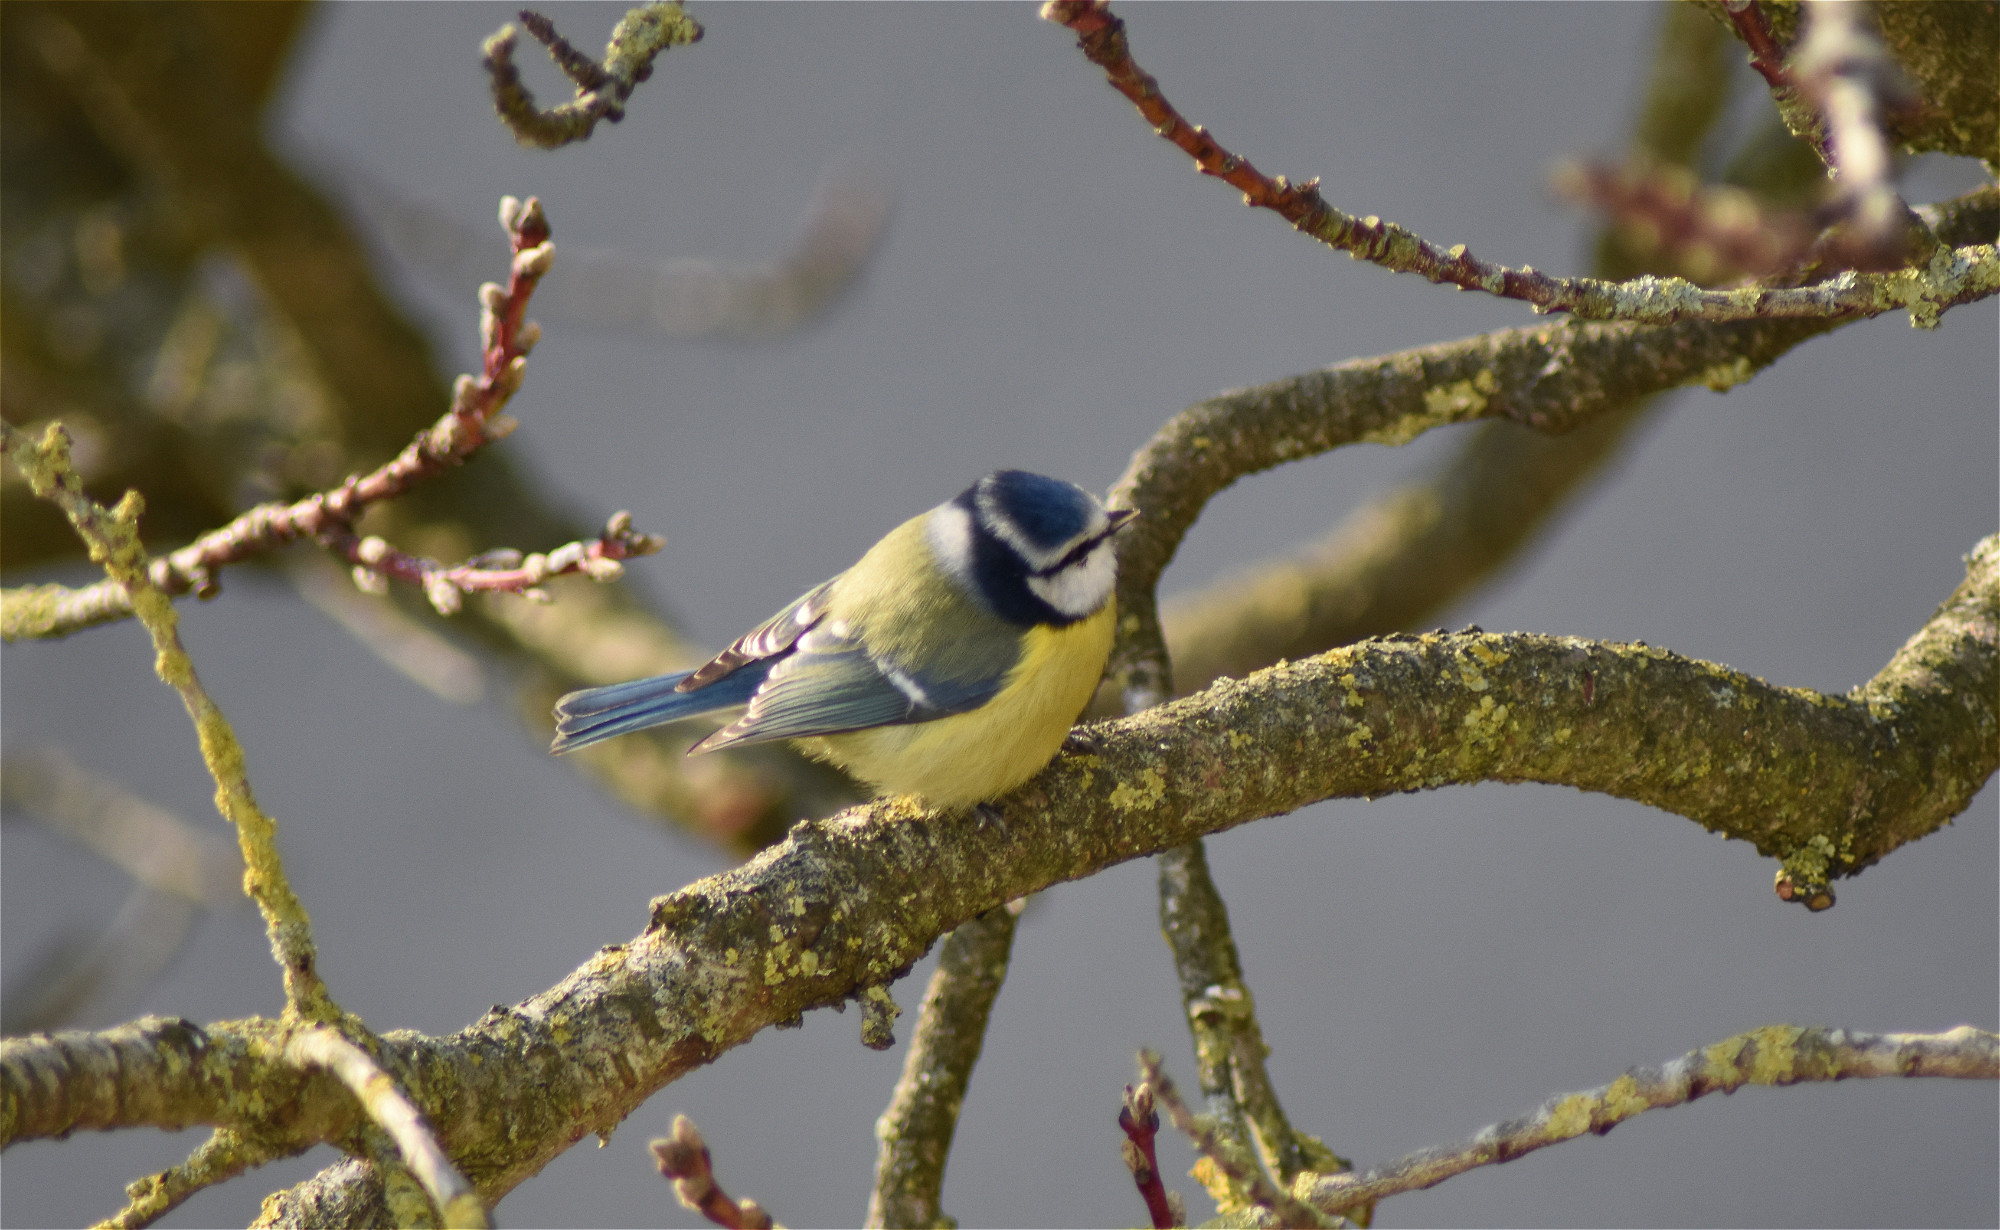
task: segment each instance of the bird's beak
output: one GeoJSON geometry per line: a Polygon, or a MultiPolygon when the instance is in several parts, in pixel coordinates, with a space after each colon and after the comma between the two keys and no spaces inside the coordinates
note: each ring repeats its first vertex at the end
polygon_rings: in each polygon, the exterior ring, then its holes
{"type": "Polygon", "coordinates": [[[1107,511],[1108,527],[1107,534],[1115,532],[1139,516],[1139,511],[1135,509],[1113,509],[1107,511]]]}

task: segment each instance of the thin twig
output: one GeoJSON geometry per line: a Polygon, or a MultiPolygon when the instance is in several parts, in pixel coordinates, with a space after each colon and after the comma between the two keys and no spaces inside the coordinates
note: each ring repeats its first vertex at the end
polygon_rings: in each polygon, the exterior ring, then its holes
{"type": "Polygon", "coordinates": [[[672,1181],[676,1196],[685,1207],[699,1212],[717,1225],[735,1230],[775,1230],[776,1222],[752,1199],[734,1200],[725,1193],[713,1176],[710,1151],[692,1121],[686,1115],[676,1115],[670,1137],[655,1139],[650,1145],[661,1174],[672,1181]]]}
{"type": "Polygon", "coordinates": [[[92,1230],[136,1230],[149,1225],[202,1190],[228,1180],[252,1168],[305,1151],[306,1145],[273,1146],[228,1127],[219,1127],[181,1163],[131,1183],[126,1188],[128,1203],[121,1211],[99,1223],[92,1230]]]}
{"type": "Polygon", "coordinates": [[[371,1055],[332,1028],[317,1028],[299,1032],[287,1043],[286,1056],[291,1063],[326,1069],[351,1091],[369,1118],[389,1136],[401,1158],[429,1196],[446,1227],[482,1230],[489,1224],[484,1203],[438,1144],[430,1124],[371,1055]]]}
{"type": "Polygon", "coordinates": [[[1172,1197],[1161,1181],[1155,1143],[1159,1125],[1152,1086],[1143,1080],[1137,1087],[1127,1085],[1117,1122],[1127,1138],[1122,1149],[1122,1156],[1147,1207],[1154,1230],[1185,1225],[1185,1215],[1176,1211],[1172,1197]]]}
{"type": "Polygon", "coordinates": [[[2000,292],[2000,256],[1989,243],[1942,253],[1927,266],[1882,274],[1848,272],[1812,286],[1704,290],[1685,279],[1644,276],[1625,282],[1550,276],[1527,267],[1513,268],[1479,260],[1462,244],[1444,250],[1403,228],[1374,216],[1359,218],[1331,207],[1320,197],[1317,177],[1295,185],[1284,177],[1265,177],[1249,161],[1227,150],[1199,125],[1189,125],[1160,92],[1157,82],[1132,60],[1121,20],[1111,14],[1105,0],[1048,0],[1042,16],[1077,31],[1084,55],[1105,70],[1112,85],[1129,98],[1160,135],[1191,155],[1200,171],[1242,190],[1246,204],[1268,209],[1327,245],[1396,272],[1415,273],[1432,281],[1526,302],[1541,312],[1566,312],[1583,319],[1661,322],[1698,319],[1713,322],[1786,318],[1839,319],[1909,309],[1913,326],[1934,327],[1939,310],[2000,292]]]}
{"type": "Polygon", "coordinates": [[[1216,1183],[1210,1183],[1211,1193],[1216,1195],[1224,1217],[1245,1210],[1239,1202],[1274,1213],[1282,1227],[1322,1227],[1341,1224],[1311,1205],[1304,1204],[1273,1183],[1254,1159],[1248,1158],[1226,1140],[1210,1116],[1194,1116],[1163,1069],[1161,1057],[1149,1048],[1139,1051],[1140,1074],[1175,1127],[1183,1133],[1223,1181],[1220,1192],[1216,1183]]]}
{"type": "Polygon", "coordinates": [[[588,138],[599,119],[615,123],[624,117],[624,106],[637,85],[650,77],[654,59],[667,48],[700,41],[704,30],[675,3],[651,3],[628,10],[615,27],[601,63],[591,60],[561,36],[547,17],[525,10],[519,17],[577,88],[574,100],[546,110],[537,106],[512,59],[517,30],[509,24],[487,39],[483,49],[496,109],[521,145],[551,149],[588,138]]]}
{"type": "Polygon", "coordinates": [[[941,1189],[958,1118],[973,1069],[981,1052],[993,1004],[1005,978],[1019,910],[1007,904],[988,911],[956,928],[942,945],[938,966],[925,993],[903,1069],[889,1104],[875,1125],[879,1148],[873,1192],[864,1224],[873,1227],[930,1227],[942,1224],[941,1189]]]}
{"type": "Polygon", "coordinates": [[[1730,186],[1699,184],[1690,168],[1634,162],[1616,166],[1596,161],[1578,161],[1559,167],[1553,185],[1558,193],[1598,210],[1617,228],[1636,258],[1667,262],[1697,284],[1712,285],[1746,275],[1765,276],[1794,268],[1813,242],[1814,229],[1802,211],[1767,207],[1748,191],[1730,186]]]}
{"type": "Polygon", "coordinates": [[[176,689],[196,727],[205,763],[217,784],[217,807],[236,830],[246,867],[243,886],[263,914],[273,950],[283,972],[288,1010],[320,1022],[341,1016],[318,974],[310,920],[289,884],[275,845],[276,823],[258,806],[250,789],[243,752],[232,727],[202,687],[177,633],[177,614],[169,598],[150,583],[136,525],[144,499],[129,491],[116,509],[108,512],[84,495],[81,482],[70,463],[68,434],[57,424],[50,425],[39,444],[0,419],[0,451],[10,452],[38,495],[59,505],[111,578],[125,589],[133,611],[151,635],[156,654],[155,667],[161,679],[176,689]]]}
{"type": "MultiPolygon", "coordinates": [[[[508,436],[518,423],[502,411],[522,383],[527,355],[539,339],[541,327],[525,319],[526,305],[555,257],[548,223],[538,201],[507,197],[500,208],[513,251],[508,284],[481,287],[482,374],[457,379],[451,408],[391,461],[336,488],[294,502],[261,504],[185,547],[145,564],[150,584],[162,594],[211,596],[219,589],[217,570],[303,539],[316,539],[356,569],[357,584],[374,592],[390,577],[422,586],[433,606],[446,615],[459,609],[464,591],[505,591],[536,597],[542,584],[553,576],[582,573],[600,581],[619,577],[623,560],[657,551],[663,540],[632,530],[630,514],[616,513],[596,540],[569,543],[547,554],[491,553],[455,568],[397,551],[379,538],[357,536],[351,527],[370,506],[396,498],[460,465],[485,444],[508,436]]],[[[107,581],[79,589],[44,585],[5,592],[4,639],[57,637],[133,613],[122,586],[107,581]]]]}
{"type": "Polygon", "coordinates": [[[1428,1188],[1467,1170],[1508,1161],[1588,1132],[1600,1135],[1642,1111],[1684,1104],[1714,1092],[1730,1093],[1746,1085],[1784,1086],[1802,1082],[1885,1077],[1935,1077],[2000,1080],[2000,1036],[1965,1025],[1940,1034],[1875,1034],[1775,1024],[1688,1053],[1659,1068],[1635,1068],[1606,1086],[1549,1100],[1529,1116],[1487,1127],[1459,1146],[1424,1151],[1367,1172],[1308,1177],[1298,1188],[1300,1196],[1324,1212],[1337,1212],[1400,1193],[1428,1188]]]}
{"type": "Polygon", "coordinates": [[[1283,1110],[1265,1064],[1267,1050],[1230,928],[1227,908],[1209,872],[1202,842],[1163,852],[1158,859],[1158,891],[1161,928],[1173,953],[1186,1018],[1196,1048],[1198,1080],[1209,1114],[1220,1131],[1240,1144],[1254,1148],[1280,1185],[1288,1185],[1300,1171],[1342,1169],[1348,1164],[1317,1140],[1294,1129],[1283,1110]]]}

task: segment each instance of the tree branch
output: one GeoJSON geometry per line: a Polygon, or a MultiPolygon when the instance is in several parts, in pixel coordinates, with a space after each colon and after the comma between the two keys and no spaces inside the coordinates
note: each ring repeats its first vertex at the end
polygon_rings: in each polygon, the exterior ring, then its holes
{"type": "Polygon", "coordinates": [[[1313,1207],[1296,1200],[1285,1187],[1273,1183],[1254,1159],[1244,1154],[1239,1144],[1221,1131],[1213,1116],[1196,1116],[1189,1110],[1163,1066],[1159,1054],[1143,1049],[1138,1056],[1142,1079],[1177,1129],[1187,1136],[1202,1159],[1195,1170],[1216,1201],[1224,1220],[1258,1209],[1276,1218],[1276,1225],[1287,1227],[1322,1227],[1340,1224],[1313,1207]]]}
{"type": "MultiPolygon", "coordinates": [[[[1179,691],[1197,691],[1222,675],[1245,675],[1282,658],[1298,658],[1368,636],[1412,628],[1509,564],[1531,537],[1642,421],[1643,404],[1606,405],[1593,420],[1563,435],[1523,431],[1511,422],[1490,422],[1433,473],[1405,484],[1351,513],[1316,543],[1292,556],[1269,561],[1169,603],[1161,615],[1179,691]]],[[[1990,185],[1917,211],[1947,243],[1962,243],[2000,231],[2000,190],[1990,185]]]]}
{"type": "MultiPolygon", "coordinates": [[[[1492,781],[1556,783],[1650,803],[1777,855],[1817,859],[1825,874],[1850,874],[1947,821],[1992,774],[2000,741],[2000,534],[1976,548],[1966,581],[1877,677],[1844,698],[1782,687],[1653,648],[1530,635],[1455,634],[1368,642],[1278,667],[1092,730],[1092,752],[1066,755],[1000,804],[1005,825],[884,799],[824,821],[800,822],[787,840],[737,868],[655,901],[651,926],[628,943],[607,946],[554,988],[446,1037],[387,1036],[383,1053],[489,1205],[589,1131],[610,1128],[659,1088],[775,1023],[876,989],[908,968],[938,936],[1004,901],[1316,800],[1492,781]],[[537,1073],[530,1089],[516,1083],[522,1064],[537,1073]]],[[[370,1168],[344,1164],[277,1200],[273,1220],[344,1224],[383,1216],[370,1168]]],[[[52,1117],[37,1108],[16,1117],[43,1124],[52,1117]]]]}
{"type": "Polygon", "coordinates": [[[1108,674],[1122,687],[1169,694],[1145,663],[1163,655],[1154,597],[1158,579],[1208,500],[1243,476],[1359,441],[1400,444],[1443,424],[1502,417],[1544,432],[1564,433],[1653,393],[1697,383],[1720,391],[1743,382],[1798,344],[1832,327],[1824,321],[1774,321],[1725,324],[1556,323],[1350,362],[1263,385],[1228,392],[1195,404],[1168,421],[1135,455],[1110,493],[1113,505],[1140,509],[1145,514],[1120,533],[1118,590],[1119,636],[1108,674]]]}
{"type": "Polygon", "coordinates": [[[10,452],[37,495],[58,504],[111,578],[125,590],[133,611],[151,635],[156,654],[155,673],[178,692],[197,731],[205,764],[217,785],[216,806],[236,831],[245,866],[243,886],[264,917],[273,952],[283,976],[288,1010],[311,1020],[338,1020],[342,1015],[317,972],[310,920],[290,886],[275,845],[276,824],[252,796],[243,752],[232,727],[203,688],[177,633],[178,616],[169,598],[151,584],[136,527],[144,499],[130,491],[111,513],[88,498],[69,460],[69,437],[59,425],[50,425],[39,444],[0,419],[0,451],[10,452]]]}
{"type": "MultiPolygon", "coordinates": [[[[355,567],[357,584],[379,594],[387,576],[420,585],[441,614],[456,613],[464,591],[532,592],[553,576],[581,572],[601,581],[619,577],[623,559],[658,551],[661,539],[632,531],[630,514],[616,513],[596,541],[570,543],[546,555],[494,554],[454,568],[396,551],[378,537],[359,537],[351,527],[369,507],[396,498],[458,466],[486,444],[510,434],[517,423],[502,411],[523,381],[526,357],[540,337],[540,326],[524,319],[527,303],[554,259],[548,223],[537,200],[507,197],[499,211],[514,252],[508,285],[481,287],[483,367],[480,377],[460,376],[450,409],[392,460],[368,474],[293,503],[261,504],[185,547],[147,563],[145,572],[153,589],[171,596],[194,592],[208,598],[218,591],[217,569],[313,537],[355,567]]],[[[0,593],[0,633],[6,640],[57,637],[132,614],[123,586],[110,579],[77,591],[49,584],[0,593]]]]}
{"type": "Polygon", "coordinates": [[[959,1113],[972,1072],[981,1052],[991,1010],[1006,975],[1019,910],[1011,903],[987,911],[957,927],[944,942],[937,968],[926,991],[904,1066],[890,1103],[875,1127],[880,1146],[872,1195],[864,1224],[871,1227],[934,1227],[945,1223],[940,1201],[944,1174],[959,1113]]]}
{"type": "Polygon", "coordinates": [[[1281,1187],[1288,1187],[1299,1172],[1345,1169],[1349,1165],[1318,1140],[1294,1129],[1282,1108],[1263,1062],[1268,1052],[1230,928],[1226,907],[1209,873],[1203,844],[1193,842],[1162,852],[1158,859],[1161,927],[1174,957],[1184,1010],[1195,1045],[1198,1082],[1207,1103],[1207,1113],[1227,1136],[1255,1148],[1281,1187]]]}
{"type": "Polygon", "coordinates": [[[136,1230],[148,1226],[201,1190],[226,1181],[250,1169],[305,1150],[309,1142],[271,1148],[258,1139],[229,1128],[218,1128],[182,1163],[127,1185],[128,1205],[118,1213],[98,1224],[93,1230],[136,1230]]]}
{"type": "Polygon", "coordinates": [[[1321,243],[1394,271],[1420,274],[1431,281],[1527,302],[1540,312],[1567,312],[1583,319],[1653,322],[1862,317],[1908,308],[1913,326],[1934,327],[1943,309],[2000,292],[2000,255],[1990,243],[1939,253],[1927,266],[1888,273],[1846,272],[1813,286],[1781,288],[1754,286],[1731,290],[1704,290],[1683,279],[1643,276],[1620,284],[1591,278],[1552,277],[1527,267],[1513,268],[1475,259],[1463,244],[1441,249],[1404,228],[1376,217],[1358,218],[1330,207],[1319,195],[1317,178],[1295,185],[1283,177],[1268,178],[1197,125],[1189,125],[1160,93],[1157,82],[1132,61],[1120,19],[1112,15],[1105,0],[1048,0],[1042,15],[1077,32],[1081,49],[1138,108],[1159,134],[1191,155],[1200,171],[1242,190],[1246,204],[1269,209],[1321,243]]]}
{"type": "Polygon", "coordinates": [[[1773,1025],[1694,1050],[1657,1069],[1634,1068],[1607,1086],[1552,1099],[1526,1117],[1487,1127],[1459,1146],[1424,1151],[1367,1172],[1303,1177],[1294,1193],[1324,1212],[1336,1212],[1397,1194],[1427,1188],[1473,1168],[1505,1162],[1589,1132],[1600,1136],[1642,1111],[1685,1104],[1714,1092],[1730,1093],[1746,1085],[1784,1086],[1802,1082],[1885,1077],[1942,1077],[1960,1079],[2000,1079],[2000,1036],[1964,1025],[1941,1034],[1872,1034],[1833,1029],[1773,1025]]]}
{"type": "Polygon", "coordinates": [[[333,1029],[321,1027],[296,1033],[288,1040],[284,1052],[287,1061],[297,1066],[322,1068],[338,1079],[356,1099],[367,1116],[387,1134],[399,1156],[426,1192],[445,1227],[483,1230],[488,1224],[486,1211],[473,1190],[438,1145],[425,1118],[368,1053],[333,1029]]]}

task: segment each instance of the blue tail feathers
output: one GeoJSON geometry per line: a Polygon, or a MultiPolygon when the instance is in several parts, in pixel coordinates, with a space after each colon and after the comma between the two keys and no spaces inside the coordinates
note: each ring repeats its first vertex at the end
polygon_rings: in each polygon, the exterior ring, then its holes
{"type": "Polygon", "coordinates": [[[745,705],[769,672],[769,663],[751,663],[714,683],[690,692],[676,691],[676,686],[694,672],[680,672],[569,693],[557,701],[554,711],[558,723],[550,752],[560,755],[629,732],[745,705]]]}

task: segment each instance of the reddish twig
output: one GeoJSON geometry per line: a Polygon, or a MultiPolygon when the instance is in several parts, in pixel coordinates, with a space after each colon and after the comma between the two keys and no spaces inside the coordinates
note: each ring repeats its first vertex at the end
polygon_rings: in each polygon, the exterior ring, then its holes
{"type": "Polygon", "coordinates": [[[1793,88],[1792,80],[1784,65],[1785,53],[1778,45],[1767,18],[1757,0],[1723,0],[1723,7],[1742,40],[1751,52],[1750,64],[1767,82],[1774,92],[1793,88]]]}
{"type": "MultiPolygon", "coordinates": [[[[1716,321],[1789,318],[1837,319],[1891,310],[1876,285],[1844,277],[1811,286],[1704,291],[1681,279],[1644,277],[1621,283],[1589,278],[1554,277],[1526,267],[1508,267],[1474,258],[1463,244],[1443,249],[1402,227],[1373,216],[1359,218],[1330,207],[1319,194],[1317,177],[1295,185],[1284,176],[1266,177],[1247,160],[1227,150],[1202,127],[1189,124],[1162,95],[1157,82],[1132,61],[1122,20],[1112,15],[1105,0],[1047,0],[1041,15],[1078,33],[1080,49],[1139,110],[1160,135],[1190,155],[1202,173],[1224,181],[1241,191],[1246,204],[1271,210],[1323,244],[1396,272],[1413,273],[1435,282],[1524,302],[1543,313],[1568,312],[1584,319],[1666,322],[1691,319],[1716,321]]],[[[1956,303],[1987,294],[1982,280],[1980,289],[1958,286],[1924,290],[1930,300],[1956,303]]],[[[1969,270],[1984,254],[1976,249],[1955,253],[1969,270]]]]}
{"type": "Polygon", "coordinates": [[[1118,1116],[1118,1123],[1127,1138],[1122,1147],[1123,1158],[1147,1207],[1152,1224],[1157,1229],[1185,1225],[1184,1218],[1177,1217],[1168,1193],[1160,1178],[1155,1145],[1159,1123],[1151,1085],[1143,1081],[1136,1089],[1129,1085],[1125,1087],[1124,1102],[1118,1116]]]}
{"type": "Polygon", "coordinates": [[[1238,1157],[1226,1146],[1213,1123],[1192,1113],[1164,1069],[1160,1055],[1149,1049],[1139,1051],[1139,1063],[1144,1084],[1149,1086],[1158,1105],[1165,1109],[1171,1122],[1227,1181],[1253,1205],[1273,1213],[1283,1227],[1316,1227],[1336,1224],[1325,1214],[1280,1189],[1255,1161],[1238,1157]]]}
{"type": "Polygon", "coordinates": [[[717,1225],[744,1230],[774,1230],[775,1222],[753,1199],[731,1200],[714,1180],[709,1149],[690,1119],[684,1115],[676,1115],[671,1136],[650,1142],[661,1175],[673,1181],[676,1196],[684,1206],[699,1212],[717,1225]]]}
{"type": "MultiPolygon", "coordinates": [[[[357,537],[352,526],[371,505],[390,500],[460,465],[486,444],[506,437],[519,424],[502,410],[523,381],[526,357],[541,337],[540,325],[525,319],[527,304],[555,256],[548,222],[538,200],[506,197],[499,212],[513,252],[507,286],[489,283],[480,289],[482,364],[480,376],[461,375],[455,383],[451,408],[383,467],[294,502],[260,504],[184,547],[150,561],[146,569],[151,584],[171,596],[193,592],[206,599],[219,592],[218,570],[304,539],[315,539],[356,568],[356,583],[369,592],[381,593],[388,577],[423,585],[433,605],[445,614],[458,610],[463,590],[495,590],[545,598],[537,587],[552,576],[580,572],[602,581],[619,576],[621,560],[658,551],[663,540],[632,530],[629,513],[614,514],[598,539],[570,543],[545,554],[494,553],[455,567],[395,551],[379,539],[357,537]]],[[[57,617],[30,635],[56,636],[131,614],[130,605],[109,581],[64,594],[57,617]]]]}

